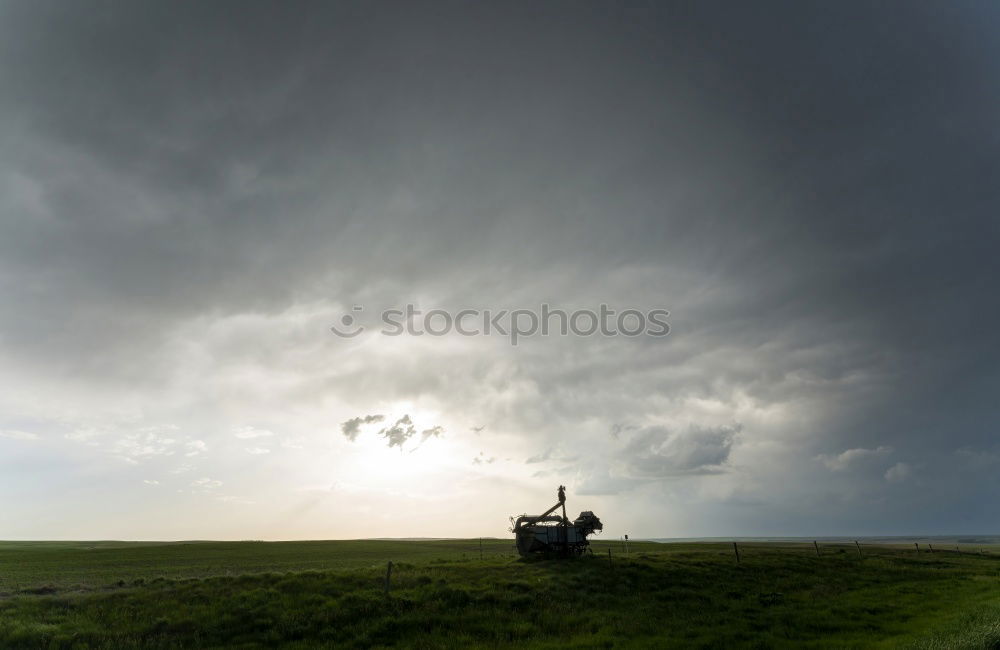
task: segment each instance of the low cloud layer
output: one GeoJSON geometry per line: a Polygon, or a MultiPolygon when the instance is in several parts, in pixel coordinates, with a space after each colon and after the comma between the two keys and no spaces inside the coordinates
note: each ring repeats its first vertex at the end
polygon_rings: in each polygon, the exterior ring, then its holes
{"type": "Polygon", "coordinates": [[[818,458],[828,469],[839,472],[846,471],[854,467],[884,458],[891,454],[893,449],[887,446],[881,446],[871,449],[862,448],[848,449],[836,455],[820,455],[818,458]]]}
{"type": "Polygon", "coordinates": [[[637,431],[626,439],[620,455],[624,463],[627,474],[636,478],[662,478],[680,474],[721,472],[729,458],[735,438],[742,427],[737,425],[708,428],[692,426],[680,431],[672,431],[664,427],[651,427],[637,431]]]}

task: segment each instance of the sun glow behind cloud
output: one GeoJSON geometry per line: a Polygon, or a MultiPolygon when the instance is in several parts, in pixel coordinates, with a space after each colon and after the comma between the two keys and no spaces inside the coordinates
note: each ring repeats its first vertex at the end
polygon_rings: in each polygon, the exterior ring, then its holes
{"type": "Polygon", "coordinates": [[[460,441],[448,438],[448,428],[441,423],[441,414],[432,410],[419,410],[410,402],[397,402],[386,409],[388,416],[376,423],[363,424],[347,452],[345,462],[339,467],[344,479],[355,485],[400,489],[427,494],[444,491],[468,465],[466,448],[460,441]],[[407,418],[416,433],[402,445],[390,445],[386,437],[380,434],[402,418],[407,418]],[[433,430],[441,426],[441,434],[421,437],[420,432],[433,430]]]}

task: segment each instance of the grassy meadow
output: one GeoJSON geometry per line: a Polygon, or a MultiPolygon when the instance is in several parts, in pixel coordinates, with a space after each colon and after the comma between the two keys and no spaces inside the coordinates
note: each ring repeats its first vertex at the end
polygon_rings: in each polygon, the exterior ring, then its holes
{"type": "Polygon", "coordinates": [[[1000,553],[996,547],[915,552],[913,545],[866,545],[861,559],[853,545],[822,544],[819,557],[810,543],[741,543],[741,562],[736,563],[731,543],[633,543],[626,559],[618,542],[595,542],[593,558],[525,561],[515,557],[510,540],[468,540],[416,541],[360,540],[317,542],[201,542],[179,543],[58,542],[0,542],[0,648],[444,647],[457,648],[515,645],[548,648],[580,647],[937,648],[1000,648],[1000,553]],[[386,562],[394,562],[388,597],[384,592],[386,562]]]}

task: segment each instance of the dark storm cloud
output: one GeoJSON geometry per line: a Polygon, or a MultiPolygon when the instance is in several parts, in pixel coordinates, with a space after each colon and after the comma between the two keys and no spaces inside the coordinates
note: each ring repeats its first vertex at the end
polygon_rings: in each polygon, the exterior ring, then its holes
{"type": "MultiPolygon", "coordinates": [[[[940,468],[993,445],[1000,356],[995,341],[999,184],[1000,46],[995,36],[998,11],[986,3],[752,3],[431,5],[45,2],[4,4],[0,25],[0,346],[20,369],[93,383],[167,383],[177,360],[163,349],[182,322],[245,313],[278,314],[301,301],[322,299],[393,306],[427,295],[445,307],[532,307],[541,301],[589,306],[612,299],[672,310],[670,341],[553,341],[499,354],[493,349],[345,365],[302,390],[329,391],[361,402],[438,395],[444,404],[541,437],[533,461],[594,457],[569,434],[579,422],[593,422],[617,446],[580,472],[602,494],[678,474],[705,476],[774,433],[781,414],[791,461],[777,472],[828,470],[833,492],[864,464],[873,482],[929,481],[942,496],[919,511],[902,491],[885,493],[900,526],[935,521],[964,487],[940,468]],[[693,408],[703,420],[665,412],[693,408]],[[893,449],[855,463],[865,450],[893,449]]],[[[759,521],[777,525],[826,495],[815,485],[794,497],[765,494],[759,521]]],[[[402,419],[382,432],[390,446],[401,446],[418,431],[402,419]]],[[[352,440],[363,421],[356,418],[341,425],[352,440]]],[[[240,359],[259,354],[249,345],[227,352],[240,359]]],[[[778,462],[758,449],[762,473],[778,462]]]]}

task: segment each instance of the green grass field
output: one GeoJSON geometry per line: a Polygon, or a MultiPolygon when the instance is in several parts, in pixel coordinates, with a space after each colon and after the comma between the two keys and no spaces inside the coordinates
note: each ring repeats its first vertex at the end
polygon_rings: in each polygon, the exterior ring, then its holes
{"type": "Polygon", "coordinates": [[[480,557],[479,540],[190,543],[0,543],[0,648],[240,647],[493,647],[511,644],[539,647],[811,647],[1000,648],[1000,554],[997,549],[914,553],[913,546],[866,546],[860,560],[854,546],[826,544],[818,558],[810,544],[741,544],[742,562],[735,563],[731,545],[633,543],[627,559],[618,543],[595,542],[594,556],[573,560],[522,561],[513,556],[510,540],[486,540],[480,557]],[[386,562],[395,562],[388,598],[383,592],[386,562]]]}

